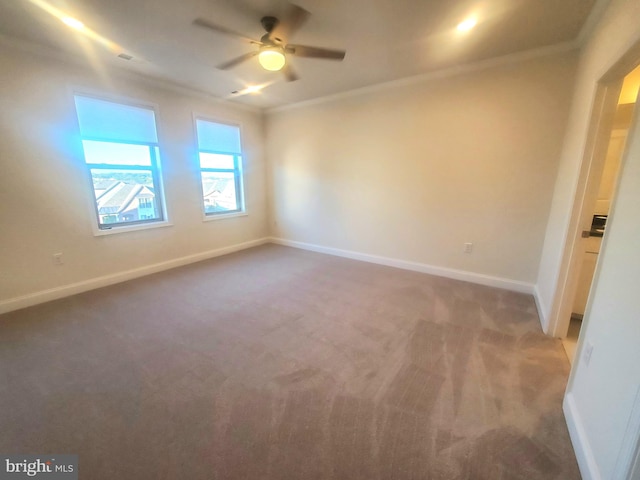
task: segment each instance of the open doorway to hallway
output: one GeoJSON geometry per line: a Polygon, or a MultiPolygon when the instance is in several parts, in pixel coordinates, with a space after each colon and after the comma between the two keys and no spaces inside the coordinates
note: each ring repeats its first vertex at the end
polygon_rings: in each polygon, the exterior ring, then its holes
{"type": "Polygon", "coordinates": [[[570,362],[573,363],[580,331],[602,243],[602,239],[606,229],[606,225],[619,174],[622,159],[640,88],[640,65],[624,77],[611,129],[608,136],[608,145],[603,168],[591,173],[594,177],[593,181],[599,184],[595,204],[584,206],[591,209],[592,217],[591,228],[582,232],[583,242],[579,260],[575,268],[579,270],[577,284],[571,308],[571,316],[566,334],[563,340],[563,344],[570,362]]]}

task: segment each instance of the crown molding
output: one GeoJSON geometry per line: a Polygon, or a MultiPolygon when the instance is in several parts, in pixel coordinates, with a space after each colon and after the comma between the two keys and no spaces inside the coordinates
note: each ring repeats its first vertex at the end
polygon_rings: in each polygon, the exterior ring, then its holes
{"type": "Polygon", "coordinates": [[[596,0],[587,19],[583,25],[576,39],[576,43],[579,47],[583,46],[593,33],[596,27],[603,17],[605,11],[611,2],[611,0],[596,0]]]}
{"type": "Polygon", "coordinates": [[[529,60],[563,54],[581,48],[577,41],[571,41],[544,47],[510,54],[502,56],[455,66],[417,75],[355,89],[339,93],[307,100],[284,106],[265,109],[265,114],[269,115],[295,109],[333,102],[348,98],[369,94],[400,87],[430,82],[434,80],[448,78],[480,71],[487,69],[518,63],[529,60]]]}
{"type": "MultiPolygon", "coordinates": [[[[217,97],[210,93],[167,80],[157,78],[144,73],[138,72],[109,63],[106,67],[114,71],[118,77],[144,83],[150,86],[180,94],[207,100],[234,109],[259,114],[263,113],[263,108],[233,102],[221,97],[217,97]]],[[[4,35],[0,33],[0,44],[31,55],[36,55],[88,69],[87,63],[81,58],[54,48],[4,35]]]]}
{"type": "MultiPolygon", "coordinates": [[[[602,16],[610,0],[596,0],[596,5],[576,40],[488,59],[454,66],[426,73],[358,88],[342,92],[277,107],[258,107],[234,102],[222,97],[217,97],[207,92],[114,65],[109,64],[108,68],[115,70],[119,77],[126,78],[159,88],[217,103],[226,107],[258,114],[269,115],[290,110],[312,106],[405,86],[418,84],[440,79],[448,78],[543,57],[562,54],[579,49],[589,36],[602,16]]],[[[87,69],[87,64],[83,59],[53,48],[0,34],[0,44],[4,45],[35,55],[39,55],[82,67],[87,69]]]]}

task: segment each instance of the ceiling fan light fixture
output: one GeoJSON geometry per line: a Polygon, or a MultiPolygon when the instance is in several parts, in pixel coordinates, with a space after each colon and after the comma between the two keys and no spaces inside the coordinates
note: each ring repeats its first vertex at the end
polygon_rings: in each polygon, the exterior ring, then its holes
{"type": "Polygon", "coordinates": [[[262,49],[258,55],[258,59],[261,66],[265,69],[271,71],[277,71],[281,70],[284,66],[286,62],[285,56],[281,48],[277,47],[268,47],[262,49]]]}

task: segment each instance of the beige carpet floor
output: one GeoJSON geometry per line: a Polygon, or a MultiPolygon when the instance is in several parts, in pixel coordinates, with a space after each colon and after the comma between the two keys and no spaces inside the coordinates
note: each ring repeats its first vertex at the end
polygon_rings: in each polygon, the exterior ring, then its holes
{"type": "Polygon", "coordinates": [[[532,296],[273,245],[264,246],[0,316],[0,453],[78,453],[80,479],[398,479],[550,479],[567,480],[580,478],[560,405],[570,368],[560,341],[542,335],[532,296]]]}

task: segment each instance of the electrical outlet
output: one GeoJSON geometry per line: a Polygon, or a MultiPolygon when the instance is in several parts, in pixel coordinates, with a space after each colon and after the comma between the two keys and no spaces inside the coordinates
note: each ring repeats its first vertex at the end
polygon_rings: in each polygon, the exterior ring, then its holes
{"type": "Polygon", "coordinates": [[[585,364],[585,366],[588,366],[590,362],[592,355],[594,346],[591,342],[587,342],[585,345],[583,355],[583,360],[585,364]]]}
{"type": "Polygon", "coordinates": [[[53,261],[55,265],[61,265],[64,263],[63,259],[63,255],[60,251],[59,253],[54,253],[53,256],[53,261]]]}
{"type": "Polygon", "coordinates": [[[463,253],[472,253],[473,248],[473,244],[471,243],[464,243],[463,253]]]}

